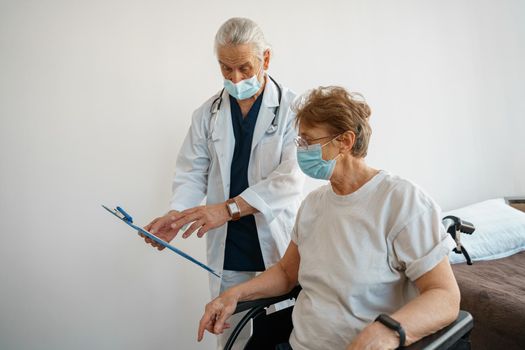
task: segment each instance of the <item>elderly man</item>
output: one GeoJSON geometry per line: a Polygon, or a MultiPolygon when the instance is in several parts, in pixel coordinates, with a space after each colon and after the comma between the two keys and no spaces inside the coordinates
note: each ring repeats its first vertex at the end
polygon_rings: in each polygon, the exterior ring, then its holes
{"type": "MultiPolygon", "coordinates": [[[[208,100],[193,113],[191,126],[177,159],[170,212],[148,224],[145,228],[166,241],[171,241],[183,227],[187,227],[182,236],[186,238],[195,233],[201,238],[206,234],[208,264],[216,271],[222,272],[221,280],[210,275],[210,289],[213,297],[233,286],[251,279],[280,260],[290,240],[290,234],[301,198],[303,178],[296,161],[294,115],[289,108],[296,95],[267,74],[271,57],[271,51],[259,26],[250,19],[233,17],[221,26],[215,37],[215,50],[224,80],[224,88],[208,100]],[[200,204],[206,196],[206,206],[200,204]]],[[[223,346],[228,336],[224,335],[219,339],[219,349],[223,346]]],[[[162,250],[159,245],[147,238],[147,242],[162,250]]]]}

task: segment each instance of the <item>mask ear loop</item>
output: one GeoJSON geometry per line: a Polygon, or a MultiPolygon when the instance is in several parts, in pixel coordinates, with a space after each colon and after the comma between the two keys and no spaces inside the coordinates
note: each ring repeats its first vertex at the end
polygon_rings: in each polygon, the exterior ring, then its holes
{"type": "Polygon", "coordinates": [[[259,75],[262,71],[263,75],[262,77],[263,79],[263,84],[265,79],[265,77],[264,62],[265,61],[261,60],[261,65],[260,69],[256,75],[258,81],[259,79],[259,75]]]}
{"type": "MultiPolygon", "coordinates": [[[[344,132],[342,133],[338,135],[337,135],[329,141],[321,145],[321,149],[328,144],[332,142],[338,138],[340,136],[344,134],[344,132]]],[[[343,154],[339,152],[335,157],[329,160],[329,161],[331,160],[335,160],[340,156],[343,154]]]]}
{"type": "MultiPolygon", "coordinates": [[[[338,135],[334,138],[323,145],[323,146],[335,140],[339,141],[341,141],[336,139],[340,136],[351,130],[348,130],[338,135]]],[[[332,159],[332,160],[336,160],[339,156],[343,156],[344,154],[340,152],[339,151],[338,155],[333,158],[332,159]]],[[[355,140],[354,145],[357,143],[357,135],[356,137],[356,142],[355,140]]],[[[355,136],[355,133],[354,134],[355,136]]]]}
{"type": "Polygon", "coordinates": [[[338,157],[344,155],[342,153],[338,153],[338,155],[337,155],[333,158],[331,159],[333,160],[337,160],[338,157]]]}

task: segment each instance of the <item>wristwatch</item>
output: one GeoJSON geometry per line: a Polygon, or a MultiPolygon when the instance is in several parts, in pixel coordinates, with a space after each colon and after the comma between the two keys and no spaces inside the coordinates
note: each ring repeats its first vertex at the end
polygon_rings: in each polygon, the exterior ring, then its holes
{"type": "Polygon", "coordinates": [[[241,218],[241,214],[240,209],[235,199],[231,198],[226,201],[227,208],[231,217],[232,222],[233,221],[236,221],[240,219],[241,218]]]}
{"type": "Polygon", "coordinates": [[[381,323],[385,326],[395,331],[399,334],[399,348],[403,346],[404,346],[406,338],[405,332],[400,323],[395,320],[388,315],[386,314],[381,314],[374,320],[381,323]]]}

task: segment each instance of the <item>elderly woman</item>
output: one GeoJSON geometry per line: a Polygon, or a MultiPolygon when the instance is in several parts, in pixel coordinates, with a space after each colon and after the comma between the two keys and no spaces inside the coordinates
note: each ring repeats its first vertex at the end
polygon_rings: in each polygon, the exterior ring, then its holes
{"type": "Polygon", "coordinates": [[[310,92],[297,106],[296,122],[299,127],[299,136],[296,140],[298,165],[310,177],[330,180],[328,184],[310,193],[300,207],[292,234],[292,239],[283,258],[271,268],[252,280],[227,290],[208,304],[199,326],[198,339],[202,339],[205,330],[219,335],[228,325],[227,320],[239,302],[285,294],[299,283],[303,288],[297,299],[292,316],[294,327],[290,337],[290,346],[294,349],[391,349],[410,344],[444,327],[458,316],[460,296],[459,290],[448,261],[448,255],[454,243],[441,226],[439,207],[424,191],[409,181],[382,170],[371,168],[365,162],[371,131],[369,123],[370,109],[362,99],[340,87],[321,87],[310,92]]]}

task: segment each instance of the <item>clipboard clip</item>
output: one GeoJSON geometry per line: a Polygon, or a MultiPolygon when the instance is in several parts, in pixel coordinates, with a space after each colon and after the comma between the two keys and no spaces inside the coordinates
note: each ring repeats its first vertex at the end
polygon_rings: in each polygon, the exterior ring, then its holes
{"type": "Polygon", "coordinates": [[[133,223],[133,219],[125,210],[118,206],[114,209],[112,210],[116,216],[123,220],[124,221],[131,223],[133,223]]]}

